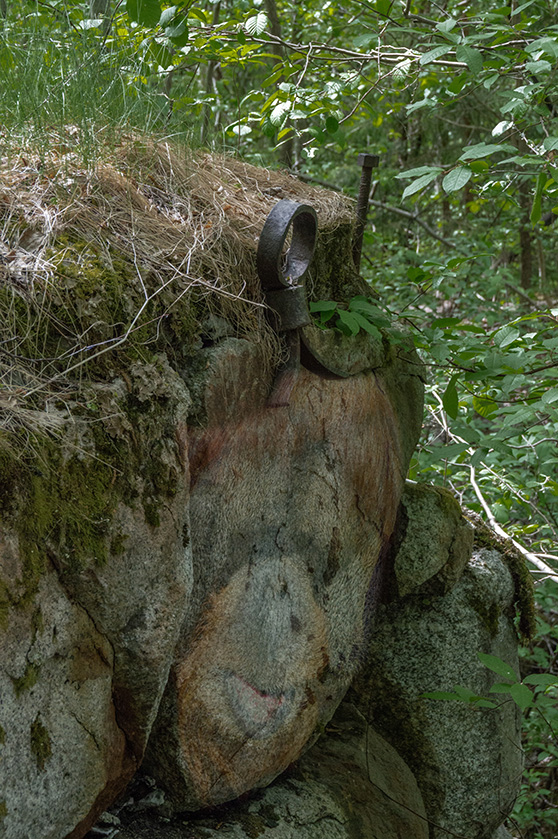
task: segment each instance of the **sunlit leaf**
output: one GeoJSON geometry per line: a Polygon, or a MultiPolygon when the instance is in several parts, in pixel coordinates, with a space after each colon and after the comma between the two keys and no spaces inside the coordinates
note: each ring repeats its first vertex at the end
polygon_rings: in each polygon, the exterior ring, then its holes
{"type": "Polygon", "coordinates": [[[260,11],[246,19],[245,27],[246,31],[252,36],[259,36],[265,31],[268,25],[268,18],[265,12],[260,11]]]}

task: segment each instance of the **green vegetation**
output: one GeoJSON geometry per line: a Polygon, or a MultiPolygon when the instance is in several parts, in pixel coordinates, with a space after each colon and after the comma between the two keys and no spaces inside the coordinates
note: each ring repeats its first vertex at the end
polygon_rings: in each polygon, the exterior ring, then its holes
{"type": "MultiPolygon", "coordinates": [[[[234,153],[256,164],[287,166],[301,178],[355,195],[358,188],[357,153],[364,151],[380,154],[361,265],[371,296],[314,303],[316,322],[352,334],[408,328],[429,374],[424,434],[411,466],[411,478],[446,486],[515,545],[506,550],[522,598],[525,636],[536,626],[533,642],[522,649],[522,681],[508,680],[525,705],[526,784],[509,829],[525,839],[555,839],[558,822],[558,720],[555,708],[555,683],[532,679],[557,677],[558,464],[558,167],[558,25],[551,0],[468,5],[452,0],[441,6],[425,0],[313,0],[295,5],[278,0],[249,0],[193,3],[189,0],[93,0],[5,0],[0,3],[0,153],[24,170],[31,152],[44,162],[25,177],[55,183],[70,166],[90,167],[103,160],[107,148],[144,132],[185,144],[234,153]],[[530,590],[521,561],[526,560],[535,583],[535,614],[526,609],[530,590]],[[49,169],[48,151],[57,154],[57,170],[49,169]]],[[[27,300],[0,287],[0,310],[27,343],[7,346],[3,369],[30,349],[53,371],[59,351],[80,362],[90,344],[120,339],[143,298],[131,301],[134,312],[122,310],[121,283],[135,271],[133,258],[111,266],[101,248],[73,237],[55,267],[66,283],[81,282],[80,260],[91,269],[90,312],[77,312],[67,306],[35,312],[36,333],[29,332],[27,300]],[[86,347],[78,341],[84,326],[92,332],[86,347]],[[106,294],[95,298],[97,282],[106,294]]],[[[102,461],[91,466],[91,521],[84,527],[72,519],[73,461],[62,464],[63,479],[55,492],[46,475],[24,473],[40,514],[26,533],[29,587],[35,586],[46,543],[62,539],[78,567],[86,553],[104,562],[102,523],[130,474],[123,468],[134,451],[132,430],[116,434],[93,424],[102,461]]],[[[142,324],[162,323],[170,345],[180,333],[190,343],[195,313],[183,308],[167,319],[169,301],[147,303],[142,324]]],[[[0,507],[13,514],[13,484],[21,479],[14,450],[4,434],[0,440],[0,507]]],[[[161,491],[172,493],[173,477],[162,469],[146,477],[144,509],[153,527],[157,525],[155,499],[161,491]]],[[[154,362],[140,327],[124,352],[144,363],[154,362]]],[[[126,396],[125,414],[131,426],[145,415],[143,406],[126,396]]],[[[99,379],[119,364],[111,349],[97,359],[99,379]]],[[[87,184],[67,176],[77,204],[87,184]]],[[[0,626],[5,619],[7,596],[0,582],[0,626]]],[[[93,421],[98,410],[94,399],[81,409],[93,421]]]]}
{"type": "Polygon", "coordinates": [[[36,684],[39,673],[39,668],[35,665],[33,663],[27,662],[24,674],[19,678],[12,678],[12,680],[16,696],[19,697],[24,692],[31,689],[36,684]]]}
{"type": "Polygon", "coordinates": [[[40,719],[40,714],[38,714],[31,726],[30,733],[30,744],[31,750],[34,756],[39,770],[43,771],[47,762],[52,757],[52,749],[50,737],[48,731],[40,719]]]}

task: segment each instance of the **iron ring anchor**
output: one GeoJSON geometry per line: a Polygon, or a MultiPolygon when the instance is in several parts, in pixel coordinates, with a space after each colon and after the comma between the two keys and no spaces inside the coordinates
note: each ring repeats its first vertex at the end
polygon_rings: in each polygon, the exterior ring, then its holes
{"type": "Polygon", "coordinates": [[[289,404],[290,395],[298,377],[300,366],[300,329],[312,322],[306,296],[305,279],[314,254],[317,235],[317,216],[313,207],[285,199],[278,202],[268,215],[260,236],[256,260],[257,269],[267,305],[273,311],[277,332],[284,333],[288,354],[287,360],[277,375],[268,402],[269,406],[277,407],[289,404]],[[292,226],[292,240],[287,253],[283,255],[284,246],[292,226]]]}

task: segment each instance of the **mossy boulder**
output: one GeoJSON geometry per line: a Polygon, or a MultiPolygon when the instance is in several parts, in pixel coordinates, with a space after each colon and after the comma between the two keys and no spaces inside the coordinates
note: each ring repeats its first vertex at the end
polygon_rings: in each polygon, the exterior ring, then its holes
{"type": "MultiPolygon", "coordinates": [[[[421,744],[430,775],[412,762],[419,729],[402,727],[399,740],[383,722],[390,701],[404,720],[419,701],[401,675],[411,633],[405,616],[410,609],[419,635],[434,598],[441,611],[439,635],[454,650],[465,636],[497,653],[512,650],[508,611],[514,598],[491,558],[466,563],[469,530],[444,492],[433,498],[411,491],[398,511],[408,465],[420,431],[424,371],[407,337],[391,329],[355,338],[307,327],[301,340],[319,364],[292,365],[292,380],[282,403],[271,399],[288,346],[268,319],[256,267],[257,238],[272,207],[280,197],[314,205],[319,219],[317,251],[308,280],[309,297],[333,297],[342,304],[366,290],[350,259],[354,211],[344,198],[236,161],[182,152],[132,137],[91,172],[47,152],[39,162],[6,171],[0,204],[4,238],[0,243],[0,320],[4,352],[0,357],[0,826],[7,839],[80,839],[141,766],[154,774],[175,810],[199,811],[267,785],[300,757],[299,770],[262,795],[263,806],[243,811],[235,829],[255,837],[283,824],[311,835],[323,806],[329,835],[352,839],[378,827],[382,837],[425,834],[421,795],[428,815],[437,800],[432,779],[441,773],[433,728],[421,744]],[[365,732],[367,710],[339,718],[340,738],[317,744],[318,761],[305,753],[323,732],[367,656],[371,667],[365,692],[375,685],[377,736],[365,732]],[[389,629],[383,604],[400,587],[392,613],[402,618],[389,629]],[[425,554],[428,540],[446,534],[435,560],[425,554]],[[485,565],[502,586],[483,585],[485,565]],[[374,803],[367,798],[371,782],[381,789],[374,803]],[[453,596],[460,629],[452,621],[453,596]]],[[[493,753],[512,720],[486,732],[493,753]]]]}

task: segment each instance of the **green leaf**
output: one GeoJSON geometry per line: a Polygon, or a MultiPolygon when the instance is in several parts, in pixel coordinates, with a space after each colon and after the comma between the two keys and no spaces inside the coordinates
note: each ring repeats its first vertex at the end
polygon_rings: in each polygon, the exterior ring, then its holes
{"type": "Polygon", "coordinates": [[[450,52],[454,47],[447,45],[445,46],[440,46],[430,50],[422,55],[419,60],[420,65],[422,66],[426,65],[450,52]]]}
{"type": "Polygon", "coordinates": [[[525,67],[527,71],[533,74],[548,72],[553,68],[549,61],[543,60],[538,61],[530,62],[526,62],[525,67]]]}
{"type": "Polygon", "coordinates": [[[325,123],[326,127],[326,131],[330,134],[335,134],[338,130],[339,126],[339,122],[337,118],[333,116],[328,116],[325,123]]]}
{"type": "Polygon", "coordinates": [[[162,44],[161,44],[156,41],[152,41],[149,45],[146,53],[146,57],[157,65],[166,68],[172,65],[173,61],[172,53],[162,44]]]}
{"type": "Polygon", "coordinates": [[[457,22],[454,18],[450,18],[446,20],[437,24],[436,25],[436,29],[441,32],[446,33],[450,32],[455,26],[457,22]]]}
{"type": "Polygon", "coordinates": [[[550,674],[531,674],[526,677],[523,681],[524,684],[540,685],[547,686],[554,685],[558,685],[558,676],[550,674]]]}
{"type": "Polygon", "coordinates": [[[480,699],[484,699],[476,694],[471,690],[462,686],[458,685],[454,687],[455,692],[463,699],[461,700],[468,702],[468,703],[475,702],[480,699]]]}
{"type": "Polygon", "coordinates": [[[103,25],[105,19],[99,18],[97,19],[85,19],[78,22],[79,29],[88,30],[98,28],[103,25]]]}
{"type": "Polygon", "coordinates": [[[310,312],[334,311],[338,306],[337,302],[333,301],[320,300],[318,301],[308,303],[310,312]]]}
{"type": "Polygon", "coordinates": [[[291,107],[290,102],[279,102],[273,109],[269,117],[271,123],[276,126],[280,124],[286,114],[290,111],[291,107]]]}
{"type": "Polygon", "coordinates": [[[260,11],[251,15],[246,21],[245,28],[249,35],[258,36],[262,34],[266,29],[268,25],[268,17],[264,12],[260,11]]]}
{"type": "Polygon", "coordinates": [[[519,683],[511,685],[510,691],[510,695],[521,710],[524,710],[533,703],[533,693],[526,685],[519,683]]]}
{"type": "Polygon", "coordinates": [[[439,174],[443,171],[441,167],[431,166],[423,166],[415,168],[396,174],[395,176],[396,179],[406,179],[413,178],[425,175],[431,173],[439,174]]]}
{"type": "Polygon", "coordinates": [[[126,11],[131,20],[135,21],[140,24],[147,27],[154,27],[158,24],[161,17],[161,10],[159,0],[126,0],[126,11]]]}
{"type": "Polygon", "coordinates": [[[339,318],[337,326],[347,334],[353,336],[357,334],[360,330],[360,324],[355,313],[340,309],[338,313],[339,318]]]}
{"type": "Polygon", "coordinates": [[[497,674],[514,682],[518,682],[518,678],[512,667],[501,659],[492,655],[478,652],[477,655],[482,664],[489,669],[497,674]]]}
{"type": "MultiPolygon", "coordinates": [[[[462,317],[446,317],[444,318],[437,318],[432,321],[432,327],[448,327],[456,325],[462,321],[462,317]]],[[[460,264],[462,260],[458,258],[456,261],[460,264]]],[[[447,266],[451,267],[449,262],[447,266]]],[[[455,260],[450,260],[451,263],[455,260]]]]}
{"type": "Polygon", "coordinates": [[[543,146],[546,151],[558,150],[558,137],[552,136],[548,136],[550,137],[545,138],[543,142],[543,146]]]}
{"type": "Polygon", "coordinates": [[[555,676],[551,673],[532,673],[531,675],[527,676],[523,680],[523,685],[558,685],[558,676],[555,676]]]}
{"type": "Polygon", "coordinates": [[[356,322],[360,327],[364,331],[381,341],[382,337],[381,333],[375,325],[370,322],[370,320],[358,312],[354,311],[352,313],[356,322]]]}
{"type": "Polygon", "coordinates": [[[532,42],[525,47],[525,51],[530,54],[538,52],[542,52],[553,57],[558,57],[558,42],[555,38],[544,37],[532,42]]]}
{"type": "Polygon", "coordinates": [[[469,75],[465,72],[455,77],[449,84],[447,88],[449,92],[456,95],[456,94],[460,93],[463,88],[468,81],[470,81],[469,75]]]}
{"type": "Polygon", "coordinates": [[[490,689],[491,694],[492,693],[505,694],[509,694],[511,689],[514,686],[510,683],[494,683],[490,689]]]}
{"type": "Polygon", "coordinates": [[[165,30],[165,35],[172,40],[174,46],[180,48],[187,45],[189,38],[189,33],[186,19],[182,19],[178,24],[166,27],[165,30]]]}
{"type": "Polygon", "coordinates": [[[505,326],[497,331],[494,336],[494,343],[502,349],[508,346],[520,337],[520,333],[519,330],[511,326],[505,326]]]}
{"type": "Polygon", "coordinates": [[[402,200],[416,193],[434,181],[440,172],[436,171],[425,175],[412,182],[404,191],[402,196],[402,200]]]}
{"type": "Polygon", "coordinates": [[[206,14],[203,10],[198,8],[193,7],[188,10],[188,16],[192,17],[199,20],[204,24],[208,22],[208,18],[206,14]]]}
{"type": "Polygon", "coordinates": [[[178,6],[170,6],[162,11],[158,22],[162,29],[169,25],[178,12],[178,6]]]}
{"type": "Polygon", "coordinates": [[[465,148],[464,153],[460,156],[460,160],[474,160],[485,157],[498,151],[513,151],[513,147],[504,144],[500,145],[494,144],[478,143],[465,148]]]}
{"type": "Polygon", "coordinates": [[[520,14],[520,13],[533,4],[537,0],[527,0],[527,1],[517,8],[513,10],[513,14],[516,15],[520,14]]]}
{"type": "Polygon", "coordinates": [[[393,0],[376,0],[374,7],[378,14],[382,16],[389,16],[393,2],[393,0]]]}
{"type": "Polygon", "coordinates": [[[458,395],[455,383],[457,376],[453,376],[450,380],[442,396],[442,401],[445,412],[453,419],[456,419],[458,415],[459,403],[458,395]]]}
{"type": "Polygon", "coordinates": [[[551,404],[558,401],[558,388],[554,387],[550,387],[541,397],[541,402],[544,404],[551,404]]]}
{"type": "Polygon", "coordinates": [[[492,136],[497,137],[504,133],[508,130],[513,127],[513,122],[509,121],[501,121],[492,129],[492,136]]]}
{"type": "Polygon", "coordinates": [[[457,47],[456,54],[456,58],[458,61],[466,63],[470,71],[476,74],[481,72],[483,68],[483,58],[481,52],[467,45],[461,45],[457,47]]]}
{"type": "Polygon", "coordinates": [[[349,310],[357,312],[367,318],[369,322],[373,323],[377,326],[389,327],[392,323],[377,306],[366,298],[362,296],[358,296],[351,299],[349,303],[349,310]]]}
{"type": "Polygon", "coordinates": [[[473,409],[482,417],[488,417],[489,415],[498,411],[498,404],[492,399],[486,397],[482,397],[473,396],[473,409]]]}
{"type": "Polygon", "coordinates": [[[472,170],[468,167],[460,166],[451,170],[444,178],[442,182],[442,187],[446,193],[450,193],[462,188],[462,187],[466,185],[472,176],[472,170]]]}

